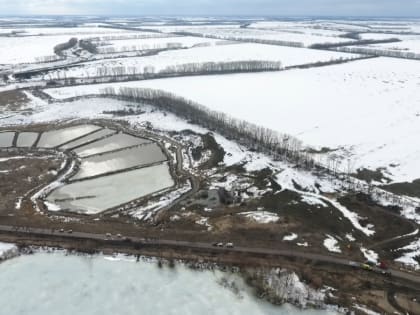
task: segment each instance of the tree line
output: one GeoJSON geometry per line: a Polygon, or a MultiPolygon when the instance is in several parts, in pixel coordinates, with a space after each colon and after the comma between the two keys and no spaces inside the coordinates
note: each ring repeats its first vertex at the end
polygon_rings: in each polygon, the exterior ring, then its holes
{"type": "Polygon", "coordinates": [[[411,59],[420,60],[420,54],[418,53],[411,52],[402,50],[397,50],[379,49],[371,47],[339,47],[333,50],[335,50],[341,52],[351,53],[385,57],[389,57],[407,59],[411,59]]]}
{"type": "Polygon", "coordinates": [[[91,76],[88,71],[83,78],[71,77],[67,77],[65,72],[56,72],[54,77],[53,73],[48,75],[50,80],[59,80],[82,79],[92,80],[104,78],[108,78],[112,81],[115,81],[121,78],[127,80],[164,77],[170,76],[185,75],[215,74],[249,72],[272,71],[277,71],[282,70],[282,66],[281,62],[268,61],[262,60],[251,60],[247,61],[217,62],[179,64],[179,65],[168,66],[158,71],[154,66],[148,65],[142,67],[138,66],[120,66],[112,67],[106,66],[96,68],[96,74],[91,76]]]}
{"type": "Polygon", "coordinates": [[[54,49],[55,54],[59,55],[60,56],[62,55],[64,51],[69,49],[72,48],[77,45],[78,41],[78,39],[76,38],[71,38],[68,42],[62,43],[55,46],[54,49]]]}
{"type": "Polygon", "coordinates": [[[182,43],[177,42],[174,42],[170,43],[152,44],[135,45],[118,47],[112,46],[98,47],[98,53],[103,54],[107,54],[118,53],[127,52],[140,51],[151,50],[172,49],[179,49],[183,47],[182,43]]]}
{"type": "Polygon", "coordinates": [[[309,47],[309,48],[316,49],[329,49],[346,46],[359,46],[377,44],[383,44],[390,43],[401,42],[401,40],[397,38],[388,38],[390,39],[376,40],[370,39],[350,41],[345,42],[331,43],[326,43],[314,44],[309,47]]]}
{"type": "Polygon", "coordinates": [[[265,44],[270,45],[286,46],[293,47],[303,48],[304,44],[300,42],[287,41],[281,40],[274,40],[255,38],[246,38],[238,36],[220,35],[216,35],[204,34],[188,32],[182,31],[184,32],[174,32],[170,34],[173,34],[183,36],[189,36],[209,38],[215,39],[235,41],[251,43],[265,44]]]}
{"type": "Polygon", "coordinates": [[[211,110],[197,103],[161,90],[122,87],[117,91],[112,87],[108,87],[99,92],[103,96],[116,97],[127,100],[146,103],[153,105],[162,110],[170,112],[191,122],[213,131],[218,130],[216,131],[228,139],[234,140],[252,150],[268,154],[276,159],[283,158],[298,165],[308,168],[313,168],[314,161],[309,153],[303,149],[303,143],[298,139],[290,135],[280,133],[271,129],[256,125],[243,120],[237,119],[223,113],[211,110]]]}

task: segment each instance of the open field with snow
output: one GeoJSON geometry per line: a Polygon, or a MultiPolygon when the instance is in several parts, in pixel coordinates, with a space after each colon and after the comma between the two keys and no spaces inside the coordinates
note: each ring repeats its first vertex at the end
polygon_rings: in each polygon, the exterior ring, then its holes
{"type": "Polygon", "coordinates": [[[127,68],[134,67],[136,73],[143,73],[152,69],[156,72],[158,72],[172,66],[194,63],[219,62],[230,62],[255,60],[280,62],[283,67],[287,67],[314,63],[319,62],[326,62],[343,59],[350,59],[358,57],[358,55],[344,53],[297,48],[281,46],[277,46],[249,43],[235,43],[227,45],[212,45],[208,47],[198,47],[187,49],[168,51],[162,52],[157,55],[141,57],[123,58],[117,58],[110,60],[103,60],[86,63],[79,67],[73,67],[67,70],[52,71],[45,75],[44,78],[62,78],[66,75],[68,77],[92,77],[100,75],[104,73],[113,73],[112,68],[124,67],[127,68]]]}
{"type": "MultiPolygon", "coordinates": [[[[333,292],[336,299],[364,309],[373,288],[386,298],[391,280],[383,267],[383,261],[400,275],[413,275],[405,271],[420,270],[419,244],[420,202],[420,151],[418,146],[420,130],[420,63],[415,56],[395,55],[384,57],[372,52],[343,53],[349,47],[416,52],[420,22],[415,20],[312,19],[200,18],[123,18],[75,18],[71,21],[0,18],[0,46],[8,48],[0,50],[0,212],[1,226],[45,229],[53,234],[78,237],[78,233],[97,233],[99,241],[113,240],[137,246],[134,237],[205,245],[217,261],[233,248],[252,248],[266,264],[272,250],[293,254],[274,262],[295,271],[322,292],[333,292]],[[391,38],[398,38],[400,42],[380,43],[391,38]]],[[[202,256],[193,245],[188,254],[202,256]]],[[[393,313],[378,306],[378,313],[393,313]]],[[[275,277],[283,277],[283,271],[277,269],[275,277]]],[[[95,249],[88,238],[88,250],[95,249]]],[[[166,253],[173,260],[175,251],[166,253]]]]}
{"type": "Polygon", "coordinates": [[[354,167],[364,167],[372,169],[383,167],[387,169],[386,175],[396,181],[412,180],[420,177],[420,169],[417,162],[420,156],[417,146],[413,146],[420,131],[420,96],[418,92],[420,87],[420,62],[395,59],[378,58],[340,65],[318,68],[274,73],[246,74],[167,79],[106,85],[94,85],[45,90],[54,97],[65,98],[98,92],[106,86],[140,87],[164,90],[197,102],[210,108],[272,129],[291,134],[303,140],[306,144],[320,148],[324,146],[336,151],[345,159],[350,159],[355,163],[354,167]]]}

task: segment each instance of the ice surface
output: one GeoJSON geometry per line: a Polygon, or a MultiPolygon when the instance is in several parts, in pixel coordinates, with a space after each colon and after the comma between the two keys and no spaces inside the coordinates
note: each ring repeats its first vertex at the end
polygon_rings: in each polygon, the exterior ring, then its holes
{"type": "Polygon", "coordinates": [[[14,132],[0,132],[0,147],[11,147],[13,143],[13,141],[15,134],[14,132]]]}
{"type": "Polygon", "coordinates": [[[174,185],[167,163],[131,171],[73,183],[60,187],[52,192],[47,198],[48,202],[55,203],[62,209],[69,209],[76,212],[83,212],[91,214],[98,213],[103,211],[129,202],[147,195],[170,187],[174,185]],[[57,200],[67,200],[65,201],[55,201],[57,200]]]}
{"type": "Polygon", "coordinates": [[[83,159],[80,167],[80,171],[71,179],[79,179],[98,175],[144,165],[165,161],[167,159],[158,145],[154,143],[151,144],[116,152],[108,153],[102,155],[90,157],[83,159]]]}
{"type": "Polygon", "coordinates": [[[121,149],[132,146],[144,144],[151,142],[151,141],[146,139],[132,136],[127,134],[120,133],[115,135],[78,148],[73,151],[81,157],[86,157],[91,155],[100,154],[121,149]]]}
{"type": "Polygon", "coordinates": [[[82,125],[60,129],[49,131],[42,134],[40,139],[36,147],[43,148],[52,148],[60,145],[77,138],[92,132],[96,130],[101,129],[101,127],[94,125],[82,125]]]}
{"type": "Polygon", "coordinates": [[[63,150],[72,149],[79,146],[101,138],[116,133],[116,131],[111,129],[104,128],[93,133],[71,142],[64,145],[60,146],[60,149],[63,150]]]}
{"type": "Polygon", "coordinates": [[[38,137],[38,133],[32,132],[20,132],[17,141],[16,146],[19,147],[31,147],[35,142],[38,137]]]}
{"type": "Polygon", "coordinates": [[[274,306],[254,296],[251,290],[238,275],[216,271],[196,271],[179,264],[173,269],[167,268],[159,269],[156,262],[141,261],[137,264],[134,258],[96,256],[76,256],[59,253],[51,254],[39,253],[28,256],[21,256],[0,264],[0,302],[3,314],[29,314],[34,315],[57,314],[65,315],[84,314],[94,314],[109,315],[114,314],[135,315],[140,314],[173,315],[181,314],[186,315],[279,315],[331,315],[335,313],[322,310],[299,310],[287,304],[282,306],[274,306]],[[237,293],[221,283],[233,283],[239,289],[237,293]]]}

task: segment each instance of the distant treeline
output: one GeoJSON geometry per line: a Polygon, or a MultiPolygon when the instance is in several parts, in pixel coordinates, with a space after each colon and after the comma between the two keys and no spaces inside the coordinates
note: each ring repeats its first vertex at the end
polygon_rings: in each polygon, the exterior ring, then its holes
{"type": "Polygon", "coordinates": [[[254,38],[246,38],[233,36],[223,35],[216,35],[204,34],[182,31],[184,32],[174,32],[170,34],[173,34],[183,36],[190,36],[208,38],[224,40],[237,41],[241,42],[254,43],[272,45],[284,46],[297,47],[301,48],[304,47],[304,44],[300,42],[296,42],[279,40],[274,40],[254,38]]]}
{"type": "Polygon", "coordinates": [[[151,45],[149,44],[138,45],[124,46],[117,48],[113,46],[109,46],[101,47],[97,48],[98,52],[98,53],[105,54],[117,53],[126,52],[141,51],[152,50],[173,49],[179,49],[183,47],[182,43],[177,42],[173,42],[171,43],[164,43],[151,45]]]}
{"type": "MultiPolygon", "coordinates": [[[[390,43],[401,42],[401,40],[397,38],[389,38],[391,39],[375,40],[371,39],[361,40],[350,41],[346,42],[332,43],[326,43],[314,44],[309,47],[309,48],[316,49],[330,49],[339,47],[350,46],[361,46],[375,44],[383,44],[390,43]]],[[[348,33],[347,36],[349,35],[348,33]]]]}
{"type": "Polygon", "coordinates": [[[388,57],[407,59],[411,59],[420,60],[420,54],[403,50],[381,49],[370,47],[339,47],[333,50],[335,50],[336,51],[350,53],[362,54],[375,56],[388,57]]]}
{"type": "Polygon", "coordinates": [[[67,50],[71,48],[72,48],[77,45],[78,41],[78,39],[76,38],[71,38],[69,41],[61,44],[56,45],[54,48],[54,50],[55,54],[60,55],[58,56],[62,55],[63,51],[67,50]]]}
{"type": "Polygon", "coordinates": [[[98,52],[98,50],[95,44],[90,40],[80,40],[79,43],[79,47],[87,51],[92,54],[97,54],[98,52]]]}

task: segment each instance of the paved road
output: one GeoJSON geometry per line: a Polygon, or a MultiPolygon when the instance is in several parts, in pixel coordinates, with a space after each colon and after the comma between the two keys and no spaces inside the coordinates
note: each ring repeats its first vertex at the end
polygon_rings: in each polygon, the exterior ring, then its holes
{"type": "MultiPolygon", "coordinates": [[[[142,245],[178,247],[189,249],[209,250],[223,252],[233,252],[249,254],[257,254],[278,256],[300,258],[338,265],[347,267],[352,266],[358,268],[362,268],[362,264],[358,262],[352,262],[345,258],[334,256],[291,250],[270,249],[264,248],[258,248],[239,246],[233,248],[221,247],[216,247],[209,243],[184,241],[140,238],[136,237],[130,237],[131,242],[142,245]]],[[[70,239],[103,240],[107,239],[106,235],[81,232],[74,231],[71,233],[48,229],[34,228],[18,228],[11,226],[0,225],[0,231],[14,234],[21,233],[34,236],[48,236],[52,238],[58,237],[70,239]]],[[[420,275],[401,271],[400,270],[390,269],[389,271],[392,277],[403,280],[407,280],[420,285],[420,275]]],[[[122,239],[115,236],[112,239],[114,244],[120,242],[122,246],[128,246],[123,237],[122,239]]],[[[381,273],[380,269],[374,268],[373,272],[381,273]]]]}

